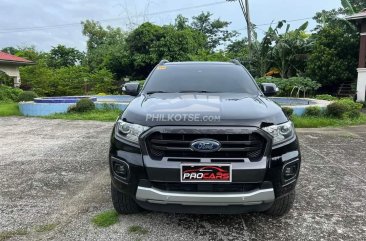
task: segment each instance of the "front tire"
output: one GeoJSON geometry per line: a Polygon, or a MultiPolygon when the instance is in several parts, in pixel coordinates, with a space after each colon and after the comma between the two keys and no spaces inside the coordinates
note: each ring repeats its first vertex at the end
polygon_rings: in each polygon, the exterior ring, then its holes
{"type": "Polygon", "coordinates": [[[284,196],[281,197],[276,199],[270,209],[268,209],[265,213],[271,216],[278,217],[280,217],[288,213],[292,207],[294,203],[295,197],[295,190],[292,191],[284,196]]]}
{"type": "Polygon", "coordinates": [[[131,214],[140,212],[141,209],[137,204],[134,199],[123,193],[119,191],[111,184],[111,193],[114,209],[120,214],[131,214]]]}

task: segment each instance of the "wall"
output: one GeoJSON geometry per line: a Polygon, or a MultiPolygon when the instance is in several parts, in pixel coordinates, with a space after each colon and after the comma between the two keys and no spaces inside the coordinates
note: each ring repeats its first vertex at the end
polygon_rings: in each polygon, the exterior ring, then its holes
{"type": "Polygon", "coordinates": [[[363,102],[365,101],[365,97],[366,81],[366,68],[357,68],[358,72],[357,89],[357,101],[363,102]]]}

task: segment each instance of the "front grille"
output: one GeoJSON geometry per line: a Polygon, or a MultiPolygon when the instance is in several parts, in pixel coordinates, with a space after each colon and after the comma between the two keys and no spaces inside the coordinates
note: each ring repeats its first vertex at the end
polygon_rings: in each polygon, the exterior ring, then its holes
{"type": "MultiPolygon", "coordinates": [[[[175,158],[173,157],[188,158],[228,158],[226,159],[235,158],[248,158],[252,161],[260,160],[263,155],[266,143],[266,139],[257,133],[245,134],[188,134],[162,133],[157,131],[152,133],[145,139],[148,152],[151,158],[155,160],[160,160],[164,157],[175,158]],[[192,150],[190,146],[192,141],[204,138],[218,140],[221,144],[221,148],[215,152],[199,152],[192,150]]],[[[216,160],[215,161],[220,162],[220,160],[216,160]]]]}
{"type": "Polygon", "coordinates": [[[166,191],[185,192],[241,192],[239,193],[248,192],[260,188],[260,184],[252,183],[224,183],[220,184],[216,183],[215,184],[211,183],[185,183],[163,182],[152,182],[152,186],[158,189],[166,191]]]}

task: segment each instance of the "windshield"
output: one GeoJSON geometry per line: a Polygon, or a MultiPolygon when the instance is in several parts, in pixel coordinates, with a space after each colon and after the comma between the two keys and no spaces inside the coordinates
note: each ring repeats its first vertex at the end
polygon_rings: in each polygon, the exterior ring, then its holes
{"type": "Polygon", "coordinates": [[[230,64],[199,64],[170,64],[158,66],[154,71],[147,82],[143,92],[146,93],[165,92],[169,93],[184,92],[198,92],[217,93],[221,92],[236,93],[242,93],[258,95],[259,91],[253,80],[247,72],[242,66],[230,64]]]}

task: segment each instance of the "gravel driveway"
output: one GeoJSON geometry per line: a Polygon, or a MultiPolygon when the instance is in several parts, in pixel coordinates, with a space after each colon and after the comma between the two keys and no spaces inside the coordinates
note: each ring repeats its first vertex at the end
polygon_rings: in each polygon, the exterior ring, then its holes
{"type": "Polygon", "coordinates": [[[135,215],[120,216],[118,223],[107,228],[96,228],[91,222],[92,216],[112,208],[110,197],[107,156],[112,123],[106,123],[90,121],[70,121],[15,117],[13,118],[0,118],[0,240],[190,240],[337,240],[366,240],[366,126],[353,127],[338,129],[299,129],[298,132],[302,146],[303,160],[295,205],[292,211],[283,218],[273,219],[261,214],[235,215],[192,215],[145,212],[135,215]],[[147,230],[146,234],[136,234],[128,232],[130,226],[137,225],[147,230]]]}

